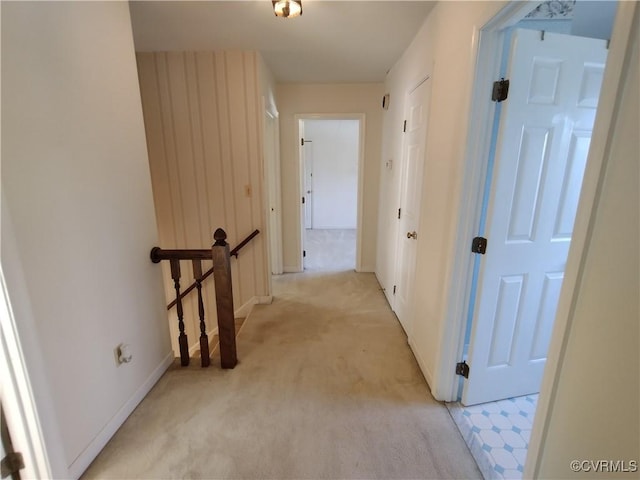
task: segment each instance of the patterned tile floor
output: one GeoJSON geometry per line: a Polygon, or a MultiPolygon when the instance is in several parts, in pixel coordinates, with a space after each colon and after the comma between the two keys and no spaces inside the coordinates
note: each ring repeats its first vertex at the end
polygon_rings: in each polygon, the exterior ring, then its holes
{"type": "Polygon", "coordinates": [[[538,396],[536,394],[467,407],[457,403],[447,403],[450,412],[486,480],[493,479],[521,479],[527,452],[538,396]]]}

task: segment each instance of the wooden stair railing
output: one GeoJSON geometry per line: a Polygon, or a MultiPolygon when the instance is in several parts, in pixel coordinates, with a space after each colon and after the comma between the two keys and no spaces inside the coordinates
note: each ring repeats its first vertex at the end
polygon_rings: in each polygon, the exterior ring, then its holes
{"type": "MultiPolygon", "coordinates": [[[[236,246],[235,248],[230,251],[230,256],[233,256],[237,258],[240,250],[256,236],[261,232],[257,229],[256,229],[236,246]]],[[[180,294],[182,299],[190,293],[193,289],[197,287],[197,282],[194,282],[180,294]]],[[[203,274],[201,282],[209,277],[213,272],[213,267],[203,274]]],[[[167,310],[169,310],[175,306],[177,302],[177,299],[170,302],[167,306],[167,310]]]]}
{"type": "Polygon", "coordinates": [[[222,369],[233,369],[237,363],[237,354],[235,340],[235,325],[230,261],[231,256],[237,257],[240,250],[256,236],[261,232],[256,229],[231,251],[226,241],[227,235],[223,229],[219,228],[214,233],[215,242],[211,249],[193,249],[165,250],[155,246],[151,251],[150,256],[153,263],[158,263],[163,260],[169,260],[176,295],[176,299],[168,305],[167,310],[176,305],[179,331],[179,343],[181,366],[188,366],[190,361],[187,337],[184,324],[182,299],[195,288],[197,290],[198,300],[198,312],[200,323],[200,340],[201,366],[207,368],[210,364],[209,343],[206,331],[205,314],[202,292],[202,282],[212,274],[214,278],[220,355],[222,369]],[[180,280],[181,276],[180,260],[191,260],[195,282],[181,293],[180,280]],[[203,274],[202,269],[202,260],[213,260],[213,267],[203,274]]]}

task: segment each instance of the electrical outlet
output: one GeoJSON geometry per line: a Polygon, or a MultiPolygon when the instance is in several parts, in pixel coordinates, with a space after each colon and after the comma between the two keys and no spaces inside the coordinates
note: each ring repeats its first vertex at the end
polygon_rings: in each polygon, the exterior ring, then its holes
{"type": "Polygon", "coordinates": [[[132,356],[129,345],[125,344],[119,344],[114,350],[114,354],[117,366],[119,366],[124,363],[128,363],[132,361],[132,356]]]}

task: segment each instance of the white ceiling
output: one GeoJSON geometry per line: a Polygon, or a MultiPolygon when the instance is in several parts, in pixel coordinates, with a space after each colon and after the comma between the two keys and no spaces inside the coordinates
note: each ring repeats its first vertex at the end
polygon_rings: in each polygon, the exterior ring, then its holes
{"type": "Polygon", "coordinates": [[[166,51],[239,49],[259,51],[278,82],[329,83],[381,82],[411,41],[435,3],[426,1],[371,1],[303,0],[303,16],[292,19],[277,18],[273,13],[270,0],[237,0],[233,1],[131,1],[130,6],[136,51],[166,51]]]}

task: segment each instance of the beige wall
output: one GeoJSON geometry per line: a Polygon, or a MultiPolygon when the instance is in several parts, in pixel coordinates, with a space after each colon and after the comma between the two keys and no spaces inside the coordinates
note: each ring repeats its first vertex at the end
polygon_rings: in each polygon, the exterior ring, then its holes
{"type": "Polygon", "coordinates": [[[535,475],[541,478],[638,478],[637,471],[625,475],[608,473],[573,473],[570,468],[571,460],[619,460],[640,462],[640,341],[640,311],[639,304],[640,280],[640,205],[639,188],[640,178],[638,144],[640,66],[639,29],[637,13],[633,28],[628,69],[621,82],[620,109],[614,116],[609,150],[605,155],[600,189],[591,218],[590,227],[575,291],[560,302],[573,304],[567,326],[565,350],[553,375],[551,404],[545,422],[540,422],[547,430],[542,440],[535,475]]]}
{"type": "Polygon", "coordinates": [[[301,241],[300,211],[301,201],[297,129],[295,114],[365,114],[366,128],[364,146],[363,190],[362,247],[361,254],[363,271],[374,271],[376,256],[377,216],[380,154],[382,126],[382,112],[381,103],[383,92],[383,84],[278,84],[277,95],[280,118],[280,136],[282,183],[283,221],[283,247],[285,271],[300,271],[302,267],[300,263],[301,253],[300,249],[301,241]]]}
{"type": "Polygon", "coordinates": [[[118,2],[4,2],[2,6],[2,265],[52,466],[52,474],[59,479],[79,476],[173,360],[164,310],[160,270],[149,261],[149,249],[158,242],[128,6],[118,2]],[[128,342],[134,358],[131,363],[118,366],[113,355],[116,345],[128,342]]]}
{"type": "MultiPolygon", "coordinates": [[[[260,83],[269,84],[268,80],[259,79],[260,58],[256,52],[154,52],[137,54],[139,75],[160,244],[164,248],[209,248],[213,242],[212,235],[215,228],[222,227],[227,233],[232,248],[256,228],[263,232],[243,249],[238,259],[232,259],[235,310],[270,294],[270,284],[268,276],[267,241],[264,222],[262,125],[263,109],[260,83]]],[[[199,335],[196,295],[185,298],[185,324],[190,346],[197,348],[199,335]]],[[[204,284],[206,314],[209,330],[215,329],[216,321],[213,281],[209,279],[204,284]]],[[[166,297],[168,301],[176,298],[167,262],[163,262],[166,297]]],[[[169,314],[174,350],[177,351],[177,321],[174,309],[169,314]]],[[[189,285],[193,279],[190,262],[182,262],[183,286],[189,285]]],[[[211,262],[205,262],[206,270],[211,262]]]]}

